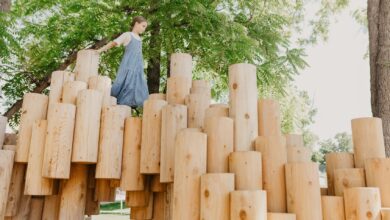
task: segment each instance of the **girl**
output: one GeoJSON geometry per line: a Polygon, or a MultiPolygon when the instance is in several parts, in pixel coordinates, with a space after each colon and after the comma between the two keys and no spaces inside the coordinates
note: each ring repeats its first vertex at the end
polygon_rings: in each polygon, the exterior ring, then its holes
{"type": "Polygon", "coordinates": [[[132,31],[124,33],[114,40],[96,51],[100,53],[108,50],[115,46],[125,46],[125,53],[123,57],[115,80],[112,86],[111,95],[117,98],[118,104],[131,106],[134,110],[137,107],[143,106],[143,102],[147,99],[149,94],[147,85],[144,74],[142,47],[142,41],[139,35],[143,33],[147,26],[147,22],[145,18],[141,16],[134,17],[131,25],[132,31]]]}

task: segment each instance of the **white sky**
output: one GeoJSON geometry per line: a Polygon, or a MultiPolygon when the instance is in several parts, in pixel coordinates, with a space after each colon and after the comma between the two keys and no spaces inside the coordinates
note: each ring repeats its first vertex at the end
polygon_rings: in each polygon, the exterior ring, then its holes
{"type": "MultiPolygon", "coordinates": [[[[329,38],[327,42],[321,42],[306,50],[307,56],[306,60],[310,66],[303,71],[296,79],[295,83],[299,89],[308,91],[310,96],[314,101],[314,106],[319,110],[315,118],[316,122],[310,129],[322,139],[333,137],[336,133],[346,131],[351,134],[350,120],[356,117],[371,116],[370,97],[370,87],[369,60],[364,58],[368,48],[368,33],[362,29],[361,25],[357,23],[351,15],[351,10],[347,9],[342,15],[337,16],[337,21],[332,21],[330,27],[329,38]]],[[[351,8],[361,8],[365,6],[367,0],[351,0],[351,8]]]]}

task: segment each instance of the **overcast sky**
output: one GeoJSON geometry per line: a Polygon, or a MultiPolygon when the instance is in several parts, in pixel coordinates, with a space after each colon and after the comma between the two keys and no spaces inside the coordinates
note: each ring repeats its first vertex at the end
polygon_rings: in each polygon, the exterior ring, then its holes
{"type": "MultiPolygon", "coordinates": [[[[314,104],[318,111],[316,118],[316,122],[312,127],[312,131],[318,135],[321,139],[333,137],[336,133],[346,131],[351,134],[350,120],[356,117],[371,116],[370,100],[369,75],[369,60],[364,58],[368,48],[368,33],[354,19],[351,15],[351,10],[347,10],[337,17],[337,21],[333,21],[330,27],[329,38],[327,42],[322,42],[306,50],[307,56],[306,60],[311,67],[304,70],[300,76],[296,77],[296,84],[300,89],[308,91],[310,96],[314,99],[314,104]]],[[[351,8],[360,8],[365,7],[366,0],[351,0],[351,8]]]]}

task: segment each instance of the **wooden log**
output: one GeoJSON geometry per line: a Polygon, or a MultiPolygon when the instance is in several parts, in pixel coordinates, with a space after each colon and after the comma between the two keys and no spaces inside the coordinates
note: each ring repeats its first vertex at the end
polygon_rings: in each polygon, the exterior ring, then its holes
{"type": "Polygon", "coordinates": [[[204,130],[206,131],[209,123],[207,123],[211,118],[218,117],[229,117],[229,107],[223,106],[217,106],[211,107],[211,104],[210,107],[205,110],[204,123],[204,130]]]}
{"type": "Polygon", "coordinates": [[[258,122],[259,126],[258,133],[259,131],[259,136],[279,136],[282,134],[281,129],[281,122],[280,107],[279,103],[275,100],[267,99],[259,99],[258,104],[258,122]]]}
{"type": "Polygon", "coordinates": [[[4,137],[4,145],[16,145],[17,139],[17,134],[13,133],[6,133],[4,137]]]}
{"type": "Polygon", "coordinates": [[[77,100],[77,105],[75,127],[73,144],[72,155],[72,162],[77,163],[84,163],[84,164],[97,162],[98,152],[99,137],[100,123],[102,103],[102,94],[97,91],[88,89],[80,91],[77,100]]]}
{"type": "Polygon", "coordinates": [[[166,197],[166,192],[155,192],[153,198],[153,220],[165,220],[165,214],[164,209],[166,197]]]}
{"type": "Polygon", "coordinates": [[[188,116],[187,114],[188,120],[187,118],[189,128],[199,128],[203,130],[204,128],[205,116],[205,112],[208,107],[209,107],[210,103],[210,98],[203,94],[191,94],[189,95],[188,95],[185,102],[188,108],[188,116]]]}
{"type": "Polygon", "coordinates": [[[77,58],[75,67],[76,79],[78,81],[82,81],[88,83],[88,81],[91,76],[95,76],[98,75],[99,61],[99,53],[95,50],[90,49],[86,50],[79,50],[77,54],[77,58]]]}
{"type": "Polygon", "coordinates": [[[366,159],[375,158],[386,158],[385,151],[384,139],[383,135],[382,120],[379,118],[361,118],[353,119],[351,123],[352,125],[352,137],[354,152],[355,168],[364,168],[364,163],[366,159]]]}
{"type": "Polygon", "coordinates": [[[286,139],[286,143],[287,147],[304,147],[304,143],[303,136],[299,134],[287,134],[285,135],[286,139]]]}
{"type": "Polygon", "coordinates": [[[62,103],[66,103],[76,105],[77,101],[77,98],[80,91],[87,89],[87,83],[80,81],[69,81],[64,83],[63,88],[62,99],[62,103]]]}
{"type": "Polygon", "coordinates": [[[164,205],[164,219],[167,220],[171,220],[173,215],[173,191],[174,183],[167,183],[167,188],[164,205]]]}
{"type": "Polygon", "coordinates": [[[150,201],[150,194],[154,194],[149,190],[151,189],[147,188],[145,190],[141,191],[126,191],[126,205],[129,207],[143,207],[148,206],[148,205],[150,201]]]}
{"type": "Polygon", "coordinates": [[[329,195],[328,190],[328,188],[325,188],[321,187],[320,190],[322,196],[324,196],[329,195]]]}
{"type": "Polygon", "coordinates": [[[150,100],[166,100],[166,94],[160,93],[152,93],[154,94],[150,94],[148,98],[150,100]]]}
{"type": "Polygon", "coordinates": [[[229,101],[230,105],[229,112],[229,116],[235,120],[234,140],[235,151],[248,151],[254,149],[254,141],[258,134],[258,118],[257,103],[256,66],[249,64],[234,64],[229,67],[229,101]]]}
{"type": "Polygon", "coordinates": [[[147,205],[142,207],[130,207],[130,219],[139,220],[151,220],[153,217],[153,204],[154,196],[152,192],[151,194],[150,192],[148,201],[149,201],[147,205]]]}
{"type": "Polygon", "coordinates": [[[31,196],[23,195],[21,199],[20,205],[18,208],[16,215],[12,216],[7,216],[3,219],[6,220],[29,220],[29,217],[31,209],[31,200],[32,202],[31,196]]]}
{"type": "Polygon", "coordinates": [[[125,119],[131,116],[131,108],[127,106],[123,105],[119,105],[115,106],[104,107],[102,113],[102,118],[100,131],[99,146],[99,150],[98,159],[96,167],[96,178],[109,179],[120,179],[121,175],[122,157],[124,130],[125,119]]]}
{"type": "Polygon", "coordinates": [[[260,152],[252,151],[240,151],[238,152],[234,152],[230,154],[229,159],[229,172],[235,174],[235,190],[262,190],[262,160],[260,152]]]}
{"type": "Polygon", "coordinates": [[[28,93],[24,95],[23,100],[20,119],[20,124],[17,143],[17,149],[15,157],[15,161],[18,162],[27,163],[31,137],[32,129],[32,124],[37,120],[41,120],[46,119],[47,110],[48,106],[48,98],[46,95],[33,93],[28,93]]]}
{"type": "Polygon", "coordinates": [[[345,220],[344,202],[343,197],[335,196],[322,196],[321,199],[322,210],[323,216],[323,220],[345,220]]]}
{"type": "Polygon", "coordinates": [[[5,216],[7,203],[8,199],[9,189],[11,181],[15,153],[14,151],[4,150],[0,150],[0,171],[1,169],[0,176],[0,219],[3,219],[5,216]]]}
{"type": "Polygon", "coordinates": [[[108,179],[96,179],[95,196],[95,201],[106,202],[114,202],[115,200],[115,196],[116,190],[110,186],[110,180],[108,179]]]}
{"type": "Polygon", "coordinates": [[[365,168],[367,184],[368,187],[378,187],[380,191],[381,199],[382,203],[382,207],[390,207],[390,186],[389,182],[390,176],[390,158],[377,158],[373,159],[367,159],[365,163],[365,168]]]}
{"type": "Polygon", "coordinates": [[[381,211],[381,217],[382,219],[380,220],[390,220],[390,208],[382,208],[381,211]]]}
{"type": "Polygon", "coordinates": [[[73,137],[75,116],[76,106],[71,104],[57,103],[52,105],[52,109],[48,119],[47,130],[43,162],[42,169],[42,176],[48,178],[65,179],[69,178],[70,172],[73,137]]]}
{"type": "Polygon", "coordinates": [[[190,54],[184,53],[172,53],[170,57],[170,76],[172,77],[177,76],[181,76],[183,75],[191,78],[192,76],[192,57],[190,54]]]}
{"type": "Polygon", "coordinates": [[[85,211],[85,215],[89,216],[94,215],[98,215],[100,212],[100,205],[99,201],[95,200],[94,195],[95,197],[95,189],[93,188],[87,188],[86,197],[85,211]]]}
{"type": "Polygon", "coordinates": [[[209,100],[211,100],[211,89],[210,84],[208,81],[204,80],[193,80],[192,82],[192,86],[190,90],[190,94],[200,94],[205,96],[209,100]]]}
{"type": "Polygon", "coordinates": [[[3,150],[8,150],[16,152],[16,150],[17,146],[15,145],[3,145],[3,150]]]}
{"type": "Polygon", "coordinates": [[[267,220],[296,220],[296,216],[295,214],[287,213],[272,213],[268,212],[267,215],[267,220]]]}
{"type": "Polygon", "coordinates": [[[267,190],[267,207],[269,212],[280,212],[282,213],[287,212],[286,195],[285,167],[284,166],[287,162],[287,153],[286,142],[285,137],[281,135],[277,135],[273,136],[270,133],[266,136],[261,136],[257,138],[255,143],[257,151],[261,152],[262,158],[262,172],[263,187],[266,192],[267,190]]]}
{"type": "MultiPolygon", "coordinates": [[[[105,76],[97,75],[99,76],[93,76],[89,78],[88,83],[88,88],[94,90],[96,90],[102,93],[102,106],[104,106],[104,107],[112,105],[111,96],[111,80],[109,77],[105,76]]],[[[116,100],[115,103],[116,105],[116,100]]]]}
{"type": "Polygon", "coordinates": [[[62,186],[60,207],[59,214],[59,220],[63,219],[65,220],[69,219],[80,220],[84,220],[85,207],[86,201],[87,186],[88,174],[88,166],[81,164],[73,164],[72,167],[71,174],[69,180],[64,181],[62,186]]]}
{"type": "Polygon", "coordinates": [[[54,71],[51,76],[50,90],[49,97],[49,106],[51,106],[51,104],[57,103],[61,103],[62,101],[63,86],[66,82],[75,80],[75,74],[71,72],[65,71],[54,71]]]}
{"type": "Polygon", "coordinates": [[[5,216],[15,216],[20,207],[20,201],[22,197],[23,193],[24,181],[24,177],[26,169],[26,165],[21,163],[14,163],[12,172],[11,181],[9,186],[9,190],[7,203],[6,207],[5,216]]]}
{"type": "Polygon", "coordinates": [[[47,120],[37,120],[33,125],[33,130],[32,134],[31,141],[29,156],[29,161],[27,167],[25,184],[24,193],[26,195],[53,195],[53,190],[54,184],[53,180],[48,178],[42,177],[42,170],[44,154],[44,149],[46,136],[47,126],[47,120]]]}
{"type": "Polygon", "coordinates": [[[234,191],[230,193],[230,201],[231,219],[246,219],[267,220],[267,205],[266,192],[262,190],[253,190],[251,191],[234,191]]]}
{"type": "Polygon", "coordinates": [[[164,183],[160,182],[160,175],[154,175],[152,176],[151,177],[151,184],[150,188],[152,192],[165,192],[166,190],[166,183],[164,183]]]}
{"type": "Polygon", "coordinates": [[[120,180],[118,179],[111,179],[110,182],[110,187],[115,188],[119,188],[120,186],[120,180]]]}
{"type": "Polygon", "coordinates": [[[1,150],[3,146],[5,141],[6,127],[8,122],[7,121],[8,119],[6,118],[8,117],[0,116],[0,150],[1,150]]]}
{"type": "Polygon", "coordinates": [[[117,105],[117,98],[116,97],[112,97],[111,95],[110,100],[110,105],[112,106],[117,105]]]}
{"type": "Polygon", "coordinates": [[[141,143],[142,119],[135,117],[130,117],[125,119],[124,136],[124,140],[122,160],[122,172],[120,186],[121,190],[126,191],[137,191],[144,190],[145,180],[145,176],[140,173],[140,165],[141,143]]]}
{"type": "Polygon", "coordinates": [[[29,214],[29,220],[42,220],[43,209],[44,207],[44,198],[42,197],[32,197],[31,200],[31,210],[29,214]]]}
{"type": "Polygon", "coordinates": [[[180,220],[184,219],[189,220],[200,220],[200,176],[206,173],[207,153],[207,135],[203,133],[185,130],[183,130],[177,134],[175,148],[175,178],[173,206],[173,216],[172,220],[180,220]]]}
{"type": "Polygon", "coordinates": [[[358,168],[345,168],[341,169],[338,169],[334,170],[334,179],[335,195],[338,196],[343,196],[344,192],[346,188],[355,187],[362,187],[366,186],[365,179],[365,174],[364,169],[358,168]]]}
{"type": "Polygon", "coordinates": [[[378,188],[366,187],[367,188],[361,187],[352,187],[354,188],[349,188],[344,191],[344,197],[345,211],[346,219],[351,219],[362,220],[364,219],[381,220],[381,212],[380,214],[381,206],[381,200],[379,190],[378,188]]]}
{"type": "Polygon", "coordinates": [[[311,149],[310,149],[306,147],[287,147],[287,161],[288,163],[305,162],[311,162],[312,153],[311,149]]]}
{"type": "Polygon", "coordinates": [[[43,209],[42,220],[51,220],[58,219],[59,214],[60,200],[61,196],[59,195],[52,195],[50,196],[45,196],[44,207],[43,209]]]}
{"type": "Polygon", "coordinates": [[[211,104],[210,107],[215,108],[225,108],[229,109],[229,104],[221,103],[213,103],[215,104],[211,104]]]}
{"type": "Polygon", "coordinates": [[[185,98],[190,94],[191,82],[191,77],[178,75],[179,76],[171,76],[171,77],[167,79],[167,89],[166,98],[168,103],[171,104],[185,104],[185,98]]]}
{"type": "Polygon", "coordinates": [[[161,139],[161,130],[162,112],[162,108],[168,103],[163,100],[145,100],[143,110],[142,130],[141,153],[141,165],[140,167],[141,173],[148,174],[156,174],[160,173],[160,161],[161,139]]]}
{"type": "Polygon", "coordinates": [[[174,164],[175,152],[175,139],[178,132],[182,129],[187,127],[187,107],[183,105],[175,104],[170,105],[165,105],[162,109],[161,135],[161,154],[160,181],[166,183],[173,182],[174,178],[174,172],[175,168],[174,164]]]}
{"type": "Polygon", "coordinates": [[[354,162],[353,155],[352,153],[342,152],[337,152],[333,153],[329,153],[325,155],[326,163],[327,182],[328,184],[328,194],[331,195],[335,195],[334,184],[334,171],[335,169],[348,168],[354,168],[354,162]]]}
{"type": "Polygon", "coordinates": [[[201,216],[200,214],[202,220],[216,220],[214,219],[223,220],[230,220],[230,192],[234,192],[234,174],[222,173],[215,173],[211,174],[205,174],[201,176],[201,198],[200,202],[201,206],[200,208],[201,216]]]}
{"type": "Polygon", "coordinates": [[[207,152],[207,173],[225,173],[229,172],[229,156],[233,151],[233,134],[234,124],[232,119],[227,117],[214,117],[210,118],[206,121],[206,126],[205,133],[208,135],[207,140],[208,145],[207,152]]]}
{"type": "Polygon", "coordinates": [[[301,220],[307,220],[322,219],[321,200],[318,167],[316,163],[309,162],[305,163],[289,163],[285,165],[286,173],[286,181],[287,203],[287,208],[289,213],[295,213],[297,218],[301,220]]]}

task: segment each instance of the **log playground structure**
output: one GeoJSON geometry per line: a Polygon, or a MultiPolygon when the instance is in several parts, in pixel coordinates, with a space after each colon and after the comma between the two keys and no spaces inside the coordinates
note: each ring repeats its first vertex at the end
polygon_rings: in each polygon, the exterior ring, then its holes
{"type": "Polygon", "coordinates": [[[115,98],[110,96],[111,79],[98,74],[99,56],[94,50],[81,50],[78,54],[74,72],[56,71],[52,73],[49,95],[28,93],[24,95],[18,134],[5,134],[7,118],[0,117],[0,220],[82,220],[87,216],[99,214],[100,203],[114,201],[117,187],[126,193],[126,204],[130,209],[130,219],[139,220],[349,220],[390,220],[390,159],[386,158],[381,118],[359,118],[351,120],[354,153],[331,153],[326,155],[328,188],[320,188],[318,165],[311,161],[311,151],[303,145],[303,136],[296,134],[283,134],[281,130],[281,116],[279,103],[275,100],[258,98],[256,65],[242,63],[230,65],[228,72],[229,103],[212,103],[210,82],[203,80],[192,80],[192,55],[183,53],[172,54],[166,94],[151,94],[144,104],[142,117],[133,117],[130,106],[118,105],[115,98]]]}

